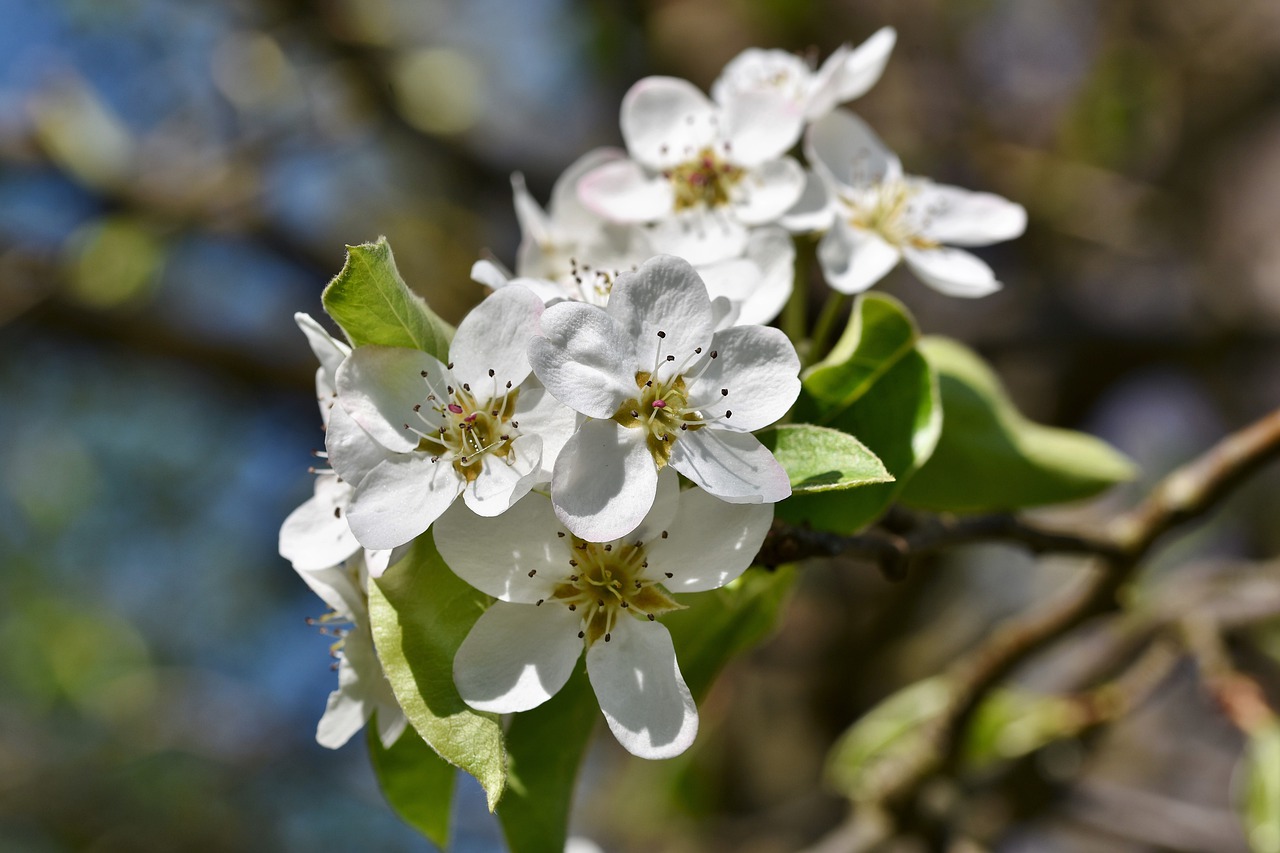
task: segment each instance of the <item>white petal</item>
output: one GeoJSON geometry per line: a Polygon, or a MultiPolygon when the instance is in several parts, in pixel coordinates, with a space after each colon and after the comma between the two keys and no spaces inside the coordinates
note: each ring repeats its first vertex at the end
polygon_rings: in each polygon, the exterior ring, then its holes
{"type": "Polygon", "coordinates": [[[318,744],[327,748],[336,749],[346,744],[354,734],[364,726],[372,710],[361,698],[351,693],[348,685],[354,686],[356,676],[351,666],[344,660],[339,665],[339,688],[331,692],[328,697],[325,711],[317,727],[316,739],[318,744]]]}
{"type": "Polygon", "coordinates": [[[791,491],[787,474],[769,451],[753,435],[709,428],[682,434],[673,448],[670,463],[677,471],[720,499],[733,503],[773,503],[788,497],[791,491]]]}
{"type": "Polygon", "coordinates": [[[811,120],[820,118],[836,106],[862,96],[880,79],[896,41],[896,31],[891,27],[883,27],[871,36],[856,49],[851,51],[845,46],[833,53],[819,70],[807,111],[807,117],[811,120]]]}
{"type": "Polygon", "coordinates": [[[581,619],[562,605],[551,603],[538,607],[499,601],[492,605],[477,621],[457,651],[454,661],[454,678],[461,698],[474,709],[499,713],[511,713],[529,710],[542,704],[561,689],[572,673],[582,649],[582,640],[577,636],[581,628],[581,619]]]}
{"type": "Polygon", "coordinates": [[[427,454],[414,453],[395,456],[379,464],[357,485],[347,512],[347,520],[357,538],[366,548],[377,549],[393,548],[411,540],[426,530],[452,503],[463,487],[463,481],[447,459],[433,463],[427,454]]]}
{"type": "Polygon", "coordinates": [[[736,324],[767,324],[779,315],[792,294],[795,277],[795,243],[781,227],[769,226],[752,231],[746,251],[747,256],[760,270],[759,283],[744,301],[736,324]]]}
{"type": "Polygon", "coordinates": [[[569,569],[570,549],[567,538],[556,536],[563,531],[557,521],[549,498],[535,493],[518,502],[501,516],[489,518],[478,516],[461,504],[456,504],[441,516],[433,529],[434,541],[442,557],[453,572],[472,586],[503,601],[532,604],[541,599],[549,598],[557,583],[563,580],[569,569]]]}
{"type": "Polygon", "coordinates": [[[360,548],[343,515],[351,494],[351,487],[335,475],[317,475],[313,497],[295,509],[286,519],[279,532],[279,553],[299,571],[321,569],[339,564],[360,548]]]}
{"type": "Polygon", "coordinates": [[[500,515],[527,494],[539,477],[541,470],[542,441],[540,436],[529,434],[517,436],[511,443],[511,463],[493,454],[487,454],[481,459],[482,472],[464,488],[463,495],[466,506],[479,515],[486,516],[500,515]]]}
{"type": "Polygon", "coordinates": [[[805,185],[798,200],[779,220],[779,224],[791,232],[800,233],[812,231],[825,231],[830,227],[835,214],[835,209],[827,185],[816,172],[806,170],[805,185]]]}
{"type": "Polygon", "coordinates": [[[636,394],[635,376],[637,361],[632,337],[604,309],[581,303],[564,302],[548,307],[542,317],[543,336],[535,335],[530,344],[529,355],[533,370],[540,382],[562,403],[591,417],[609,419],[626,400],[636,394]]]}
{"type": "Polygon", "coordinates": [[[712,314],[713,328],[717,330],[731,327],[737,323],[739,315],[739,306],[724,296],[712,298],[712,314]]]}
{"type": "Polygon", "coordinates": [[[648,173],[639,163],[629,160],[605,164],[583,177],[578,186],[579,196],[583,205],[594,213],[611,221],[623,223],[640,223],[654,221],[670,214],[674,207],[674,191],[668,179],[648,173]]]}
{"type": "Polygon", "coordinates": [[[727,63],[711,89],[714,100],[723,106],[739,93],[753,91],[772,91],[784,94],[797,104],[801,103],[807,95],[807,88],[813,73],[804,60],[797,56],[782,50],[774,49],[747,48],[727,63]]]}
{"type": "Polygon", "coordinates": [[[749,432],[768,426],[785,415],[797,398],[801,387],[799,377],[800,363],[794,347],[784,333],[777,329],[755,325],[744,325],[716,332],[710,348],[718,354],[716,358],[707,360],[689,384],[690,404],[698,406],[705,416],[719,416],[730,410],[733,414],[718,424],[720,428],[740,432],[749,432]]]}
{"type": "Polygon", "coordinates": [[[330,385],[333,384],[335,374],[342,361],[351,351],[350,346],[333,338],[321,324],[306,313],[300,312],[294,314],[295,321],[306,337],[311,348],[325,373],[330,385]]]}
{"type": "Polygon", "coordinates": [[[991,193],[973,192],[954,186],[936,184],[922,179],[912,182],[918,189],[919,203],[926,213],[922,236],[944,244],[962,246],[979,246],[1016,238],[1024,232],[1026,224],[1026,212],[1022,206],[991,193]]]}
{"type": "Polygon", "coordinates": [[[751,167],[779,157],[798,141],[804,125],[803,109],[782,92],[763,90],[737,92],[727,100],[722,116],[721,136],[729,144],[725,151],[727,159],[736,164],[751,167]]]}
{"type": "Polygon", "coordinates": [[[636,756],[652,759],[670,758],[685,751],[695,739],[698,727],[697,708],[680,672],[669,632],[663,625],[623,616],[614,627],[609,642],[596,641],[587,652],[588,675],[610,729],[623,747],[636,756]]]}
{"type": "Polygon", "coordinates": [[[620,118],[622,135],[631,156],[645,165],[658,169],[676,164],[691,157],[714,141],[716,108],[695,86],[682,79],[667,77],[647,77],[635,83],[623,98],[620,118]]]}
{"type": "Polygon", "coordinates": [[[733,191],[733,212],[740,221],[748,225],[761,225],[776,221],[789,211],[801,197],[806,185],[805,172],[797,161],[789,157],[764,162],[746,175],[733,191]]]}
{"type": "Polygon", "coordinates": [[[659,472],[653,506],[638,527],[623,539],[646,542],[659,538],[662,532],[672,526],[679,508],[681,495],[679,475],[669,466],[659,472]]]}
{"type": "Polygon", "coordinates": [[[473,263],[470,273],[470,278],[474,281],[495,290],[505,287],[509,284],[512,277],[508,271],[499,266],[495,261],[483,259],[473,263]]]}
{"type": "Polygon", "coordinates": [[[682,213],[659,220],[648,231],[647,236],[654,252],[679,256],[693,264],[700,266],[740,256],[745,249],[748,238],[748,230],[741,220],[728,208],[710,209],[694,208],[682,213]]]}
{"type": "Polygon", "coordinates": [[[333,610],[343,618],[355,622],[364,621],[367,616],[367,609],[365,591],[357,586],[352,562],[317,570],[299,571],[299,575],[309,588],[333,610]]]}
{"type": "Polygon", "coordinates": [[[385,749],[390,749],[400,739],[407,727],[408,719],[397,704],[388,705],[379,703],[377,707],[377,723],[379,738],[385,749]]]}
{"type": "Polygon", "coordinates": [[[600,224],[599,216],[588,209],[581,203],[578,185],[584,176],[595,169],[608,163],[626,160],[626,152],[618,148],[601,147],[589,151],[580,157],[565,170],[553,186],[549,207],[553,240],[573,239],[580,240],[588,233],[598,228],[600,224]]]}
{"type": "Polygon", "coordinates": [[[469,384],[478,399],[484,400],[491,390],[495,398],[507,382],[517,386],[529,375],[528,344],[537,329],[544,305],[541,299],[525,288],[507,287],[496,291],[471,310],[459,325],[449,350],[453,376],[456,381],[469,384]]]}
{"type": "Polygon", "coordinates": [[[418,436],[405,429],[403,425],[416,420],[412,406],[422,403],[431,392],[444,397],[445,366],[431,356],[418,350],[370,345],[358,347],[337,371],[337,386],[340,403],[362,429],[388,449],[405,453],[418,445],[418,436]]]}
{"type": "Polygon", "coordinates": [[[335,406],[331,413],[325,437],[326,448],[330,465],[342,479],[351,484],[357,484],[373,467],[393,454],[357,425],[353,418],[340,406],[335,406]]]}
{"type": "Polygon", "coordinates": [[[608,542],[629,534],[641,523],[653,505],[658,478],[655,464],[645,442],[645,430],[625,428],[610,420],[596,420],[585,423],[565,445],[553,472],[551,495],[557,517],[573,533],[583,539],[595,542],[608,542]]]}
{"type": "Polygon", "coordinates": [[[966,251],[946,247],[924,250],[907,247],[904,251],[904,256],[911,269],[921,280],[938,291],[951,296],[970,298],[986,296],[1000,289],[1001,285],[991,268],[983,261],[966,251]]]}
{"type": "Polygon", "coordinates": [[[862,120],[846,110],[835,110],[810,125],[805,137],[805,153],[810,166],[825,178],[845,187],[860,187],[878,183],[887,179],[895,179],[901,175],[901,165],[897,158],[862,120]]]}
{"type": "MultiPolygon", "coordinates": [[[[515,172],[510,176],[513,193],[513,205],[523,238],[543,243],[551,239],[551,230],[549,217],[528,191],[523,174],[515,172]]],[[[475,278],[475,267],[473,266],[472,277],[475,278]]]]}
{"type": "Polygon", "coordinates": [[[540,436],[542,443],[538,482],[549,482],[555,462],[564,445],[577,429],[578,413],[561,403],[534,378],[525,382],[521,387],[514,416],[522,433],[540,436]]]}
{"type": "Polygon", "coordinates": [[[736,504],[725,502],[696,487],[680,492],[679,511],[665,539],[647,540],[646,558],[658,572],[672,572],[674,577],[663,582],[672,593],[699,592],[720,587],[737,578],[750,566],[770,528],[774,513],[772,504],[736,504]]]}
{"type": "MultiPolygon", "coordinates": [[[[689,261],[673,256],[658,256],[647,261],[636,271],[622,274],[616,279],[606,310],[634,345],[636,369],[651,372],[662,365],[661,375],[667,375],[677,366],[694,357],[696,349],[705,347],[710,341],[713,329],[709,296],[705,285],[689,261]]],[[[632,395],[636,392],[633,378],[632,395]]]]}
{"type": "Polygon", "coordinates": [[[847,294],[861,293],[871,287],[895,267],[901,258],[899,249],[883,240],[879,235],[838,220],[821,240],[817,249],[817,255],[828,285],[837,291],[847,294]]]}

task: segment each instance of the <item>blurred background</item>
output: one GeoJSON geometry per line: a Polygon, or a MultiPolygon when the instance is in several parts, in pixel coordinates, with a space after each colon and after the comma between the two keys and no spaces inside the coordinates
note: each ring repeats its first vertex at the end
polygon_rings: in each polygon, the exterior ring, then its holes
{"type": "MultiPolygon", "coordinates": [[[[959,336],[991,359],[1027,415],[1103,435],[1143,465],[1143,481],[1093,511],[1110,512],[1221,435],[1280,404],[1280,5],[1271,0],[653,0],[241,0],[0,0],[0,492],[0,849],[19,851],[428,849],[380,800],[360,738],[335,754],[314,745],[314,728],[335,681],[325,639],[303,621],[323,609],[275,551],[279,522],[311,493],[309,450],[323,444],[313,397],[314,360],[291,314],[320,312],[319,291],[343,263],[343,245],[389,236],[405,279],[452,322],[483,295],[467,271],[483,250],[512,265],[518,237],[508,175],[518,169],[544,201],[558,172],[590,146],[620,143],[616,110],[626,87],[645,74],[676,74],[707,88],[725,62],[746,46],[788,48],[817,58],[892,24],[900,39],[882,81],[854,106],[901,155],[908,171],[1015,199],[1031,213],[1025,238],[981,252],[1007,289],[977,303],[943,298],[901,273],[888,284],[930,332],[959,336]]],[[[1033,561],[1005,548],[968,549],[896,586],[858,564],[808,565],[774,640],[731,668],[705,703],[699,745],[681,760],[657,765],[625,759],[607,734],[589,758],[574,824],[609,850],[794,850],[816,841],[842,818],[845,806],[822,786],[822,760],[834,737],[892,690],[932,673],[982,636],[994,618],[1023,609],[1075,575],[1077,564],[1033,561]]],[[[1026,813],[1001,813],[994,850],[1244,850],[1230,784],[1242,743],[1183,664],[1126,721],[1043,765],[1056,786],[1026,813]]],[[[1280,477],[1256,479],[1207,527],[1147,574],[1255,560],[1280,552],[1280,477]]],[[[483,850],[498,842],[477,798],[463,790],[459,848],[483,850]]],[[[1240,638],[1268,685],[1280,683],[1280,632],[1240,638]]]]}

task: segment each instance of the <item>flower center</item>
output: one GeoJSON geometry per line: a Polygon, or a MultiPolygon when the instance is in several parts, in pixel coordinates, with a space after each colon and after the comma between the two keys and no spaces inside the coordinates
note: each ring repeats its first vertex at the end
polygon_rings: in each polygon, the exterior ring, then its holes
{"type": "Polygon", "coordinates": [[[675,194],[674,211],[679,212],[698,207],[713,208],[726,206],[731,202],[731,190],[741,181],[745,174],[744,170],[725,161],[710,147],[703,149],[692,159],[663,172],[664,176],[671,181],[675,194]]]}
{"type": "MultiPolygon", "coordinates": [[[[698,430],[709,424],[733,416],[730,409],[715,414],[708,410],[720,404],[727,404],[729,388],[721,388],[718,396],[709,401],[692,401],[682,370],[689,362],[702,354],[702,348],[698,347],[674,372],[663,378],[659,367],[675,361],[675,354],[663,355],[659,347],[653,370],[636,372],[637,396],[626,400],[614,414],[613,420],[626,428],[647,430],[646,443],[659,471],[668,464],[674,443],[682,432],[698,430]]],[[[711,359],[719,358],[719,352],[712,350],[709,355],[711,359]]],[[[658,338],[665,339],[665,332],[657,331],[658,338]]]]}
{"type": "Polygon", "coordinates": [[[510,464],[514,462],[512,442],[518,435],[518,421],[513,420],[519,390],[510,388],[510,381],[505,389],[498,389],[496,380],[491,395],[481,400],[465,382],[461,387],[447,386],[448,401],[440,400],[435,393],[429,393],[424,403],[415,405],[413,410],[425,429],[405,424],[405,428],[419,436],[417,451],[431,454],[433,463],[442,459],[452,462],[456,472],[468,482],[474,481],[483,470],[481,462],[486,455],[495,455],[510,464]]]}
{"type": "Polygon", "coordinates": [[[591,543],[570,535],[567,540],[570,544],[569,575],[556,587],[550,598],[581,614],[582,630],[578,633],[589,645],[602,638],[607,642],[611,639],[611,632],[624,610],[652,621],[658,616],[684,607],[673,600],[657,580],[651,577],[643,543],[618,540],[608,543],[591,543]]]}
{"type": "Polygon", "coordinates": [[[841,194],[841,198],[852,212],[848,221],[852,226],[877,233],[887,242],[898,247],[909,246],[921,249],[938,248],[938,243],[923,236],[920,232],[926,221],[926,212],[921,210],[911,201],[918,191],[900,179],[881,182],[861,190],[856,195],[846,192],[841,194]]]}

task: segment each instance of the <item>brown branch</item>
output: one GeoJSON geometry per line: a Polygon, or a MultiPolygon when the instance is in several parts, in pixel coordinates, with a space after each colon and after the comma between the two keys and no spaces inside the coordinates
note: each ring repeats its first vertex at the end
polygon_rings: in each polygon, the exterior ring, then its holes
{"type": "MultiPolygon", "coordinates": [[[[1119,609],[1118,593],[1131,578],[1144,557],[1164,534],[1209,512],[1244,479],[1280,454],[1280,409],[1226,438],[1199,458],[1173,472],[1160,483],[1140,505],[1106,525],[1099,536],[1082,534],[1073,540],[1069,531],[1058,534],[1068,538],[1028,542],[1030,548],[1043,543],[1045,550],[1057,550],[1057,546],[1081,545],[1080,551],[1097,556],[1089,577],[1066,595],[1038,611],[1002,624],[981,646],[952,666],[948,674],[956,690],[950,707],[932,722],[926,747],[901,762],[892,775],[888,775],[871,802],[860,803],[858,811],[878,818],[889,812],[900,822],[913,817],[923,784],[940,771],[955,769],[969,722],[982,700],[1021,663],[1077,626],[1098,615],[1119,609]]],[[[1024,533],[1018,522],[1005,529],[993,521],[990,538],[1018,540],[1024,533]]],[[[867,837],[847,826],[837,830],[833,838],[867,837]]],[[[848,845],[839,849],[868,849],[861,845],[848,845]]],[[[856,826],[860,820],[856,812],[850,824],[856,826]]]]}

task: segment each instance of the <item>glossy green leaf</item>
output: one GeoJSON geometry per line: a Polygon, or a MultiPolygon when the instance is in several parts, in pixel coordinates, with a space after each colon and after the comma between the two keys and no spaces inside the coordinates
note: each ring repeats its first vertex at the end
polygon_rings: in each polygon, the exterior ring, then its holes
{"type": "Polygon", "coordinates": [[[945,678],[938,676],[914,683],[893,694],[856,721],[836,742],[829,753],[826,771],[827,779],[835,790],[855,801],[871,799],[881,786],[885,777],[900,760],[907,760],[919,750],[929,748],[927,723],[943,712],[952,700],[952,687],[945,678]]]}
{"type": "Polygon", "coordinates": [[[497,715],[473,711],[461,699],[453,682],[452,663],[458,647],[491,600],[452,574],[439,555],[429,531],[414,542],[410,553],[369,586],[369,611],[376,649],[397,699],[417,733],[446,761],[474,775],[486,791],[490,809],[494,808],[502,794],[506,775],[502,734],[497,715]]]}
{"type": "Polygon", "coordinates": [[[671,633],[680,670],[695,699],[700,701],[722,668],[735,656],[757,645],[772,632],[795,575],[794,568],[784,566],[775,571],[751,568],[739,579],[726,587],[705,592],[677,596],[686,609],[663,615],[662,621],[671,633]]]}
{"type": "Polygon", "coordinates": [[[1026,419],[1015,408],[993,371],[977,354],[951,339],[928,337],[918,344],[938,375],[944,415],[942,435],[929,461],[915,474],[902,493],[902,501],[924,509],[948,511],[978,511],[1007,510],[1086,498],[1135,475],[1133,463],[1109,445],[1088,434],[1040,425],[1026,419]]]}
{"type": "Polygon", "coordinates": [[[450,811],[456,770],[427,745],[412,727],[408,728],[390,749],[384,747],[377,733],[377,725],[371,720],[366,729],[371,763],[383,794],[397,814],[442,849],[447,847],[450,811]]]}
{"type": "Polygon", "coordinates": [[[378,345],[420,349],[443,361],[448,361],[448,349],[454,330],[433,312],[422,298],[409,289],[397,270],[390,246],[385,237],[380,237],[376,242],[347,247],[347,258],[342,270],[325,288],[322,299],[325,310],[342,328],[353,345],[378,345]]]}
{"type": "Polygon", "coordinates": [[[600,715],[597,702],[585,672],[585,665],[581,660],[572,677],[550,700],[535,709],[515,715],[507,731],[508,773],[507,790],[497,811],[510,850],[514,853],[560,853],[565,849],[569,816],[577,773],[597,719],[600,715]]]}
{"type": "Polygon", "coordinates": [[[1261,725],[1249,734],[1242,766],[1243,789],[1240,808],[1248,841],[1254,853],[1280,853],[1280,719],[1273,718],[1268,722],[1261,725]]]}
{"type": "Polygon", "coordinates": [[[801,494],[842,490],[874,483],[892,482],[893,478],[878,457],[854,437],[838,430],[807,424],[780,425],[757,436],[771,451],[788,474],[793,494],[801,494]]]}
{"type": "Polygon", "coordinates": [[[895,481],[864,486],[850,491],[796,495],[778,505],[778,516],[786,520],[840,533],[854,533],[877,519],[890,505],[919,466],[931,455],[941,429],[941,409],[933,370],[915,346],[919,336],[913,320],[898,301],[882,294],[864,294],[855,302],[847,328],[830,355],[805,373],[802,393],[795,410],[795,420],[825,425],[855,437],[879,458],[895,481]]]}

